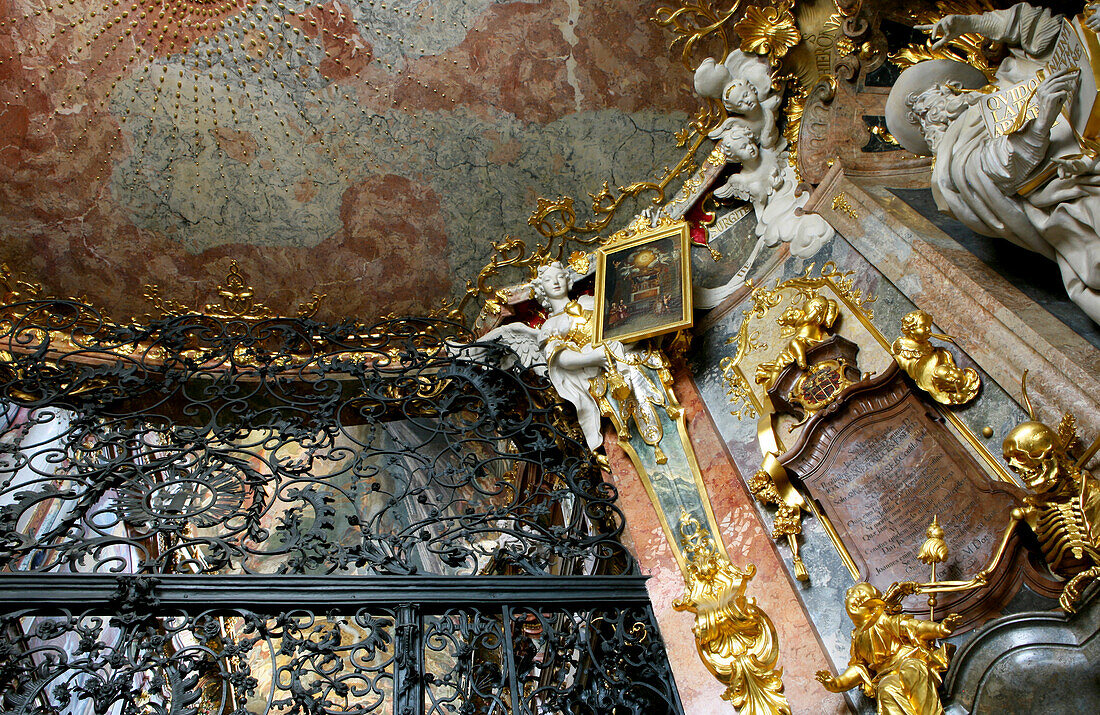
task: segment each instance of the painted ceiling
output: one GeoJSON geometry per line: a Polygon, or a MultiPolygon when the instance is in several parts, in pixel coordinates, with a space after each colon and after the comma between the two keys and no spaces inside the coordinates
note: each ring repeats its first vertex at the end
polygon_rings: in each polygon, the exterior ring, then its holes
{"type": "Polygon", "coordinates": [[[658,3],[617,0],[502,1],[463,0],[0,0],[0,259],[56,294],[85,296],[118,317],[146,314],[145,283],[188,305],[202,305],[236,258],[261,299],[278,312],[290,312],[314,290],[329,294],[318,315],[369,318],[386,312],[421,312],[458,293],[489,257],[489,242],[510,235],[537,240],[527,220],[539,196],[585,196],[606,181],[622,183],[643,179],[677,158],[673,137],[694,107],[688,74],[670,58],[668,33],[649,21],[658,3]]]}

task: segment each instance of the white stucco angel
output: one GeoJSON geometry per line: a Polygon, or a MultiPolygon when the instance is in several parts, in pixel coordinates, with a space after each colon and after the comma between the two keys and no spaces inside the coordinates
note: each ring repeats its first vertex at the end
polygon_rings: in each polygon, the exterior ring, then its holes
{"type": "Polygon", "coordinates": [[[799,193],[797,177],[788,160],[787,146],[778,129],[778,116],[783,92],[773,87],[769,63],[760,57],[733,50],[721,64],[709,57],[701,63],[695,74],[695,88],[700,95],[719,99],[730,116],[708,136],[716,141],[729,162],[741,163],[741,169],[713,192],[719,198],[736,197],[751,201],[757,220],[756,233],[764,245],[772,246],[784,242],[789,243],[793,254],[799,256],[812,256],[832,238],[834,231],[820,216],[800,212],[809,196],[808,192],[799,193]]]}
{"type": "Polygon", "coordinates": [[[709,136],[713,139],[718,139],[720,134],[729,124],[738,124],[750,130],[765,150],[778,147],[781,141],[777,121],[783,92],[773,89],[768,63],[760,57],[733,50],[721,64],[710,58],[704,59],[696,70],[694,78],[695,89],[702,96],[721,100],[729,115],[727,122],[709,136]]]}
{"type": "MultiPolygon", "coordinates": [[[[895,84],[887,104],[887,121],[891,132],[903,147],[917,154],[935,155],[931,185],[938,208],[980,234],[1003,238],[1056,261],[1069,296],[1095,321],[1100,322],[1100,204],[1100,153],[1079,138],[1070,119],[1096,102],[1095,82],[1064,58],[1075,53],[1060,52],[1071,32],[1094,32],[1069,26],[1068,21],[1046,9],[1020,3],[1008,9],[976,15],[950,15],[924,28],[930,32],[934,49],[965,33],[977,33],[1014,49],[997,70],[991,87],[974,68],[944,60],[922,62],[906,70],[895,84]],[[1001,117],[997,110],[1001,91],[1020,95],[1004,107],[1023,106],[1025,110],[1001,117]]],[[[1100,25],[1094,15],[1085,23],[1090,29],[1100,25]]]]}
{"type": "Polygon", "coordinates": [[[602,445],[601,414],[612,409],[612,402],[603,392],[612,391],[622,425],[633,417],[647,442],[660,440],[660,427],[656,408],[668,404],[660,382],[654,379],[654,371],[661,367],[658,354],[614,341],[607,341],[597,347],[592,344],[593,297],[585,294],[573,300],[568,294],[578,275],[560,262],[551,262],[540,267],[530,285],[533,295],[550,313],[544,323],[537,328],[520,323],[507,324],[487,333],[482,340],[498,340],[512,346],[527,366],[544,364],[555,389],[562,398],[574,406],[581,429],[589,448],[594,450],[602,445]]]}

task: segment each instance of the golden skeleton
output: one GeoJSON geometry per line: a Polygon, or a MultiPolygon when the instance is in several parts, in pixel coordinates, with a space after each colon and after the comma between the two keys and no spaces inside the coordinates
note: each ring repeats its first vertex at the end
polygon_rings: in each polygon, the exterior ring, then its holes
{"type": "Polygon", "coordinates": [[[1004,457],[1010,468],[1019,475],[1033,493],[1025,497],[1023,506],[1013,510],[998,547],[990,561],[974,578],[964,581],[945,581],[907,585],[920,593],[953,592],[979,588],[987,584],[990,576],[1005,559],[1010,538],[1020,524],[1025,523],[1035,536],[1048,567],[1053,574],[1066,580],[1059,602],[1063,609],[1072,613],[1084,587],[1100,576],[1100,482],[1081,467],[1100,445],[1100,439],[1078,460],[1070,455],[1077,442],[1075,419],[1067,413],[1057,430],[1037,421],[1026,391],[1026,372],[1023,385],[1025,403],[1031,419],[1015,427],[1003,442],[1004,457]]]}

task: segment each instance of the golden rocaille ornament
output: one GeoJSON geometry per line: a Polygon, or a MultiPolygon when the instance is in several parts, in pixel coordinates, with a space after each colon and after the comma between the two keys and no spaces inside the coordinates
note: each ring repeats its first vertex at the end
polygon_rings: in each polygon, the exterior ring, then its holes
{"type": "Polygon", "coordinates": [[[730,701],[741,715],[791,715],[790,707],[783,693],[782,670],[776,667],[778,658],[778,642],[774,626],[766,613],[756,605],[755,600],[746,596],[747,585],[755,574],[755,567],[751,564],[743,570],[732,565],[719,551],[713,539],[685,509],[680,518],[681,545],[688,560],[685,593],[673,602],[674,609],[695,614],[693,630],[699,655],[713,675],[727,687],[722,697],[730,701]]]}

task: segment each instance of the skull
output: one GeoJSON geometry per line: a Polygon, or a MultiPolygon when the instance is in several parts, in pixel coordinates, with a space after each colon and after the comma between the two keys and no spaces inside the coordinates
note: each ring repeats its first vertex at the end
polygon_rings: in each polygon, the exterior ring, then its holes
{"type": "Polygon", "coordinates": [[[1040,493],[1048,492],[1057,486],[1059,479],[1059,458],[1065,454],[1056,431],[1041,423],[1034,421],[1028,421],[1016,426],[1003,441],[1003,455],[1008,464],[1025,482],[1034,491],[1040,493]]]}

